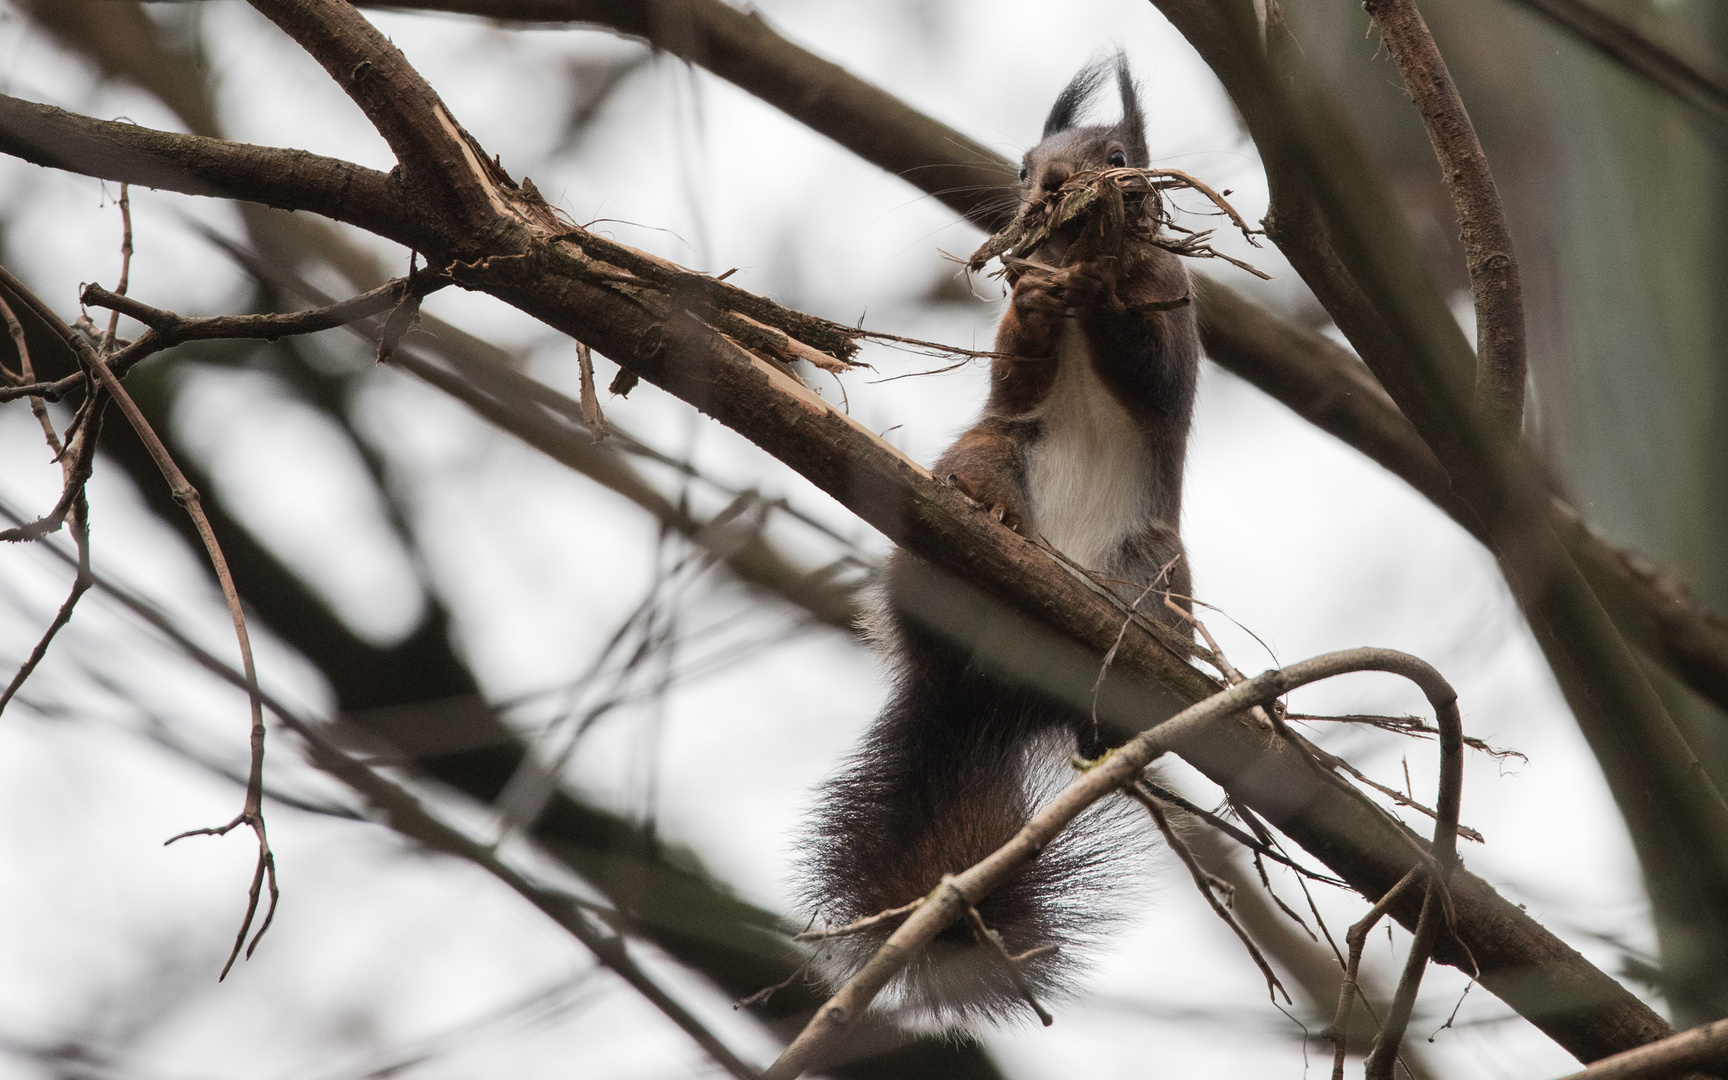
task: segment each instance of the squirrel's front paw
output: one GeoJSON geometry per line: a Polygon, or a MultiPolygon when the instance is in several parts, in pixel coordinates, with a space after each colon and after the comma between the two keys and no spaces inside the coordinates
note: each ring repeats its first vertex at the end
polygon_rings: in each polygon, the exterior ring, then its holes
{"type": "Polygon", "coordinates": [[[947,482],[978,504],[996,520],[1017,532],[1021,532],[1024,519],[1017,495],[1000,482],[982,477],[955,472],[947,476],[947,482]]]}
{"type": "Polygon", "coordinates": [[[1085,261],[1054,269],[1031,264],[1026,264],[1014,286],[1013,305],[1020,316],[1062,317],[1085,309],[1105,305],[1121,306],[1117,296],[1115,275],[1110,268],[1097,261],[1085,261]]]}
{"type": "Polygon", "coordinates": [[[1024,321],[1040,317],[1059,318],[1065,315],[1070,303],[1061,272],[1040,266],[1028,264],[1021,272],[1013,286],[1012,303],[1016,313],[1024,321]]]}

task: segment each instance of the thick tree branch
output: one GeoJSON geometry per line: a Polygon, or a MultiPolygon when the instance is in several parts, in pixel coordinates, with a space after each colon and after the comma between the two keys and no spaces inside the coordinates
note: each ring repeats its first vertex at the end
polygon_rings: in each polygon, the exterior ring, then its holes
{"type": "MultiPolygon", "coordinates": [[[[376,6],[407,10],[440,10],[522,22],[589,23],[631,35],[706,68],[926,192],[990,231],[1002,224],[1015,166],[999,154],[777,34],[761,17],[713,0],[380,0],[376,6]]],[[[1195,273],[1197,310],[1207,355],[1410,483],[1485,542],[1489,538],[1483,518],[1459,496],[1438,456],[1381,386],[1346,349],[1265,309],[1224,285],[1195,273]]],[[[1563,532],[1581,564],[1608,568],[1595,578],[1610,609],[1643,612],[1626,626],[1649,654],[1665,661],[1689,685],[1728,709],[1728,631],[1694,602],[1648,607],[1658,599],[1625,567],[1638,558],[1592,534],[1563,532]]],[[[1280,228],[1296,247],[1321,253],[1298,267],[1364,357],[1400,356],[1389,329],[1336,258],[1326,255],[1325,229],[1297,186],[1290,192],[1286,171],[1270,170],[1280,228]]],[[[1199,0],[1169,0],[1158,5],[1214,67],[1246,115],[1272,122],[1251,91],[1258,63],[1252,49],[1237,49],[1212,4],[1199,0]]],[[[1375,366],[1375,374],[1414,397],[1422,393],[1395,364],[1375,366]]],[[[1463,356],[1458,401],[1467,401],[1473,359],[1463,356]]],[[[1443,423],[1424,428],[1442,446],[1454,440],[1443,423]]],[[[1455,325],[1446,333],[1463,343],[1455,325]]]]}
{"type": "Polygon", "coordinates": [[[476,141],[463,130],[430,86],[389,41],[345,0],[253,0],[253,5],[316,59],[380,132],[400,163],[406,184],[433,214],[482,230],[506,205],[507,191],[516,187],[496,164],[485,159],[476,141]]]}

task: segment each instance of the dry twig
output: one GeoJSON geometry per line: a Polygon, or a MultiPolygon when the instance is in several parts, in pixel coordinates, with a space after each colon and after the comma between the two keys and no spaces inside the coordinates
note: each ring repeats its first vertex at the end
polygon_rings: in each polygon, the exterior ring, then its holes
{"type": "MultiPolygon", "coordinates": [[[[352,756],[327,734],[327,726],[302,716],[267,691],[257,690],[258,696],[283,725],[308,743],[312,764],[347,785],[377,811],[376,817],[395,831],[434,850],[464,858],[483,867],[554,920],[714,1056],[733,1076],[749,1080],[757,1074],[698,1020],[661,989],[629,955],[620,938],[601,935],[584,915],[588,913],[609,921],[617,914],[594,908],[582,900],[535,883],[500,860],[496,851],[435,818],[413,793],[352,756]]],[[[101,576],[92,575],[97,587],[158,631],[197,664],[235,688],[252,692],[256,681],[200,646],[150,603],[101,576]]],[[[50,546],[55,555],[66,560],[68,555],[50,546]]],[[[5,504],[0,504],[0,515],[11,515],[5,504]]]]}
{"type": "Polygon", "coordinates": [[[992,953],[1008,973],[1017,990],[1039,1018],[1044,1027],[1052,1025],[1054,1018],[1040,1003],[1024,977],[1022,966],[1025,960],[1035,955],[1045,955],[1051,950],[1051,946],[1043,946],[1018,956],[1008,953],[999,933],[989,927],[976,907],[968,905],[966,915],[978,942],[992,953]]]}
{"type": "MultiPolygon", "coordinates": [[[[122,264],[115,294],[122,297],[128,293],[131,261],[134,252],[132,222],[129,197],[129,184],[121,182],[118,204],[121,213],[123,238],[121,248],[122,264]]],[[[113,310],[107,328],[102,338],[101,351],[106,354],[112,351],[115,343],[120,311],[113,310]]]]}
{"type": "Polygon", "coordinates": [[[597,443],[609,433],[594,385],[593,366],[591,351],[587,345],[578,341],[577,350],[579,369],[579,401],[582,418],[597,443]]]}
{"type": "Polygon", "coordinates": [[[1379,899],[1367,914],[1347,931],[1346,940],[1349,951],[1336,1014],[1331,1030],[1334,1041],[1334,1061],[1332,1080],[1342,1080],[1347,1047],[1348,1025],[1355,998],[1359,991],[1359,971],[1361,958],[1367,935],[1407,887],[1419,877],[1421,871],[1413,869],[1379,899]]]}
{"type": "MultiPolygon", "coordinates": [[[[77,551],[76,573],[70,592],[34,648],[0,696],[0,714],[42,660],[55,636],[67,624],[78,601],[91,585],[89,553],[89,508],[82,481],[75,478],[76,459],[68,461],[42,398],[30,397],[30,403],[51,454],[61,463],[64,489],[74,492],[68,515],[77,551]]],[[[6,322],[19,357],[19,383],[34,383],[34,371],[24,331],[11,307],[0,296],[0,314],[6,322]]],[[[98,437],[101,419],[98,414],[79,436],[93,444],[98,437]]]]}
{"type": "Polygon", "coordinates": [[[1123,793],[1139,802],[1147,809],[1165,840],[1189,871],[1197,887],[1219,918],[1225,922],[1240,940],[1266,979],[1269,995],[1275,1003],[1279,992],[1283,993],[1287,1004],[1293,1004],[1288,991],[1282,984],[1257,946],[1218,897],[1214,889],[1212,876],[1205,872],[1191,850],[1172,828],[1158,799],[1137,782],[1123,788],[1123,793]]]}
{"type": "MultiPolygon", "coordinates": [[[[191,830],[168,839],[167,844],[191,835],[223,835],[244,824],[252,831],[258,843],[258,855],[246,909],[235,943],[218,979],[225,978],[244,946],[248,958],[269,926],[279,898],[273,853],[269,847],[262,810],[265,729],[248,631],[236,587],[207,516],[203,512],[196,489],[188,481],[100,353],[85,338],[64,325],[45,304],[4,268],[0,268],[0,282],[31,305],[39,316],[60,331],[99,386],[90,399],[104,392],[118,405],[166,479],[174,497],[190,514],[212,563],[230,613],[241,654],[251,709],[251,761],[243,809],[233,820],[221,826],[191,830]],[[267,883],[271,900],[261,924],[247,947],[246,940],[267,883]]],[[[76,464],[68,468],[68,494],[61,500],[69,506],[79,496],[90,473],[76,464]]],[[[93,449],[101,408],[99,404],[76,438],[93,449]]]]}

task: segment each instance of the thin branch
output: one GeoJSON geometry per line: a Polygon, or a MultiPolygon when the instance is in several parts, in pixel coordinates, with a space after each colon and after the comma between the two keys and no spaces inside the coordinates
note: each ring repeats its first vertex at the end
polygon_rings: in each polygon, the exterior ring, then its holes
{"type": "MultiPolygon", "coordinates": [[[[4,319],[18,356],[20,370],[16,388],[26,391],[37,384],[25,331],[4,296],[0,294],[0,316],[4,319]]],[[[30,407],[42,430],[48,446],[54,458],[60,459],[63,448],[48,412],[42,395],[32,394],[30,398],[30,407]]],[[[4,365],[0,365],[0,371],[4,371],[4,365]]]]}
{"type": "MultiPolygon", "coordinates": [[[[95,435],[100,426],[109,398],[105,388],[97,387],[86,400],[79,415],[89,417],[71,438],[70,444],[62,448],[63,481],[62,492],[50,512],[35,521],[0,531],[0,542],[29,542],[58,531],[75,508],[93,471],[97,442],[95,435]]],[[[10,286],[16,281],[4,267],[0,267],[0,281],[10,286]]]]}
{"type": "Polygon", "coordinates": [[[1359,969],[1367,935],[1400,896],[1421,874],[1420,869],[1413,869],[1383,895],[1363,918],[1351,926],[1346,935],[1348,957],[1340,989],[1337,1010],[1331,1029],[1334,1046],[1334,1059],[1332,1080],[1343,1080],[1349,1028],[1349,1022],[1355,999],[1359,992],[1359,969]]]}
{"type": "MultiPolygon", "coordinates": [[[[350,755],[328,736],[325,725],[303,717],[281,700],[256,687],[256,681],[194,642],[156,608],[124,589],[96,576],[96,586],[162,633],[196,663],[235,687],[256,695],[287,728],[307,741],[312,764],[347,785],[365,800],[392,829],[431,848],[475,862],[524,897],[589,948],[600,961],[627,981],[720,1061],[733,1075],[749,1080],[757,1073],[729,1050],[692,1015],[657,986],[624,949],[621,939],[603,937],[582,916],[587,905],[578,899],[535,884],[500,861],[495,850],[477,842],[433,817],[412,793],[350,755]]],[[[0,514],[11,514],[2,504],[0,514]]]]}
{"type": "Polygon", "coordinates": [[[1337,878],[1314,871],[1296,862],[1286,854],[1260,839],[1241,830],[1220,816],[1197,805],[1177,793],[1148,780],[1138,782],[1149,793],[1163,802],[1168,803],[1201,820],[1259,856],[1270,858],[1304,877],[1329,885],[1348,888],[1347,883],[1337,878]]]}
{"type": "MultiPolygon", "coordinates": [[[[1038,1017],[1043,1026],[1050,1027],[1055,1019],[1038,1000],[1024,976],[1022,965],[1027,956],[1014,956],[1008,952],[999,933],[989,927],[976,907],[967,905],[966,915],[978,943],[990,951],[1007,972],[1016,989],[1038,1017]]],[[[1051,947],[1046,946],[1032,951],[1038,955],[1045,955],[1051,947]]]]}
{"type": "Polygon", "coordinates": [[[1717,124],[1728,126],[1728,83],[1683,58],[1635,26],[1584,0],[1511,0],[1515,3],[1534,11],[1572,33],[1606,57],[1693,107],[1717,124]]]}
{"type": "MultiPolygon", "coordinates": [[[[364,320],[397,307],[410,292],[424,295],[450,284],[449,278],[431,274],[393,280],[377,288],[348,299],[316,309],[287,313],[205,317],[187,317],[148,305],[93,284],[87,285],[80,299],[85,305],[112,309],[116,317],[123,313],[145,324],[146,332],[108,359],[110,368],[118,376],[124,376],[136,363],[167,348],[192,340],[239,339],[277,340],[283,337],[315,333],[364,320]]],[[[63,393],[69,390],[77,377],[69,377],[52,385],[63,393]]]]}
{"type": "Polygon", "coordinates": [[[170,838],[166,844],[195,835],[221,836],[244,824],[254,833],[258,846],[258,858],[249,892],[247,908],[231,952],[218,978],[224,979],[244,947],[249,959],[272,922],[279,897],[273,853],[269,847],[262,807],[265,730],[253,656],[240,599],[226,561],[195,488],[187,480],[128,393],[100,356],[92,352],[86,359],[161,469],[176,501],[181,503],[195,523],[223,592],[239,644],[251,708],[250,746],[251,760],[244,803],[239,815],[224,825],[190,830],[170,838]],[[245,941],[260,903],[261,889],[268,884],[270,902],[261,924],[249,945],[245,941]]]}
{"type": "MultiPolygon", "coordinates": [[[[77,566],[73,584],[68,595],[39,641],[0,696],[0,714],[4,713],[6,707],[43,659],[56,634],[68,623],[74,608],[92,583],[89,557],[88,502],[81,487],[76,493],[70,514],[71,530],[77,550],[77,566]]],[[[66,469],[70,473],[70,462],[66,469]]]]}
{"type": "Polygon", "coordinates": [[[1207,900],[1215,914],[1230,927],[1246,949],[1266,980],[1269,995],[1275,1004],[1279,992],[1283,993],[1287,1004],[1293,1004],[1288,991],[1281,983],[1256,944],[1216,895],[1212,877],[1202,869],[1192,851],[1173,829],[1159,800],[1136,781],[1122,788],[1123,793],[1143,805],[1148,811],[1166,842],[1188,869],[1197,888],[1207,900]]]}
{"type": "Polygon", "coordinates": [[[914,911],[925,901],[922,897],[905,905],[885,910],[838,927],[819,930],[807,930],[795,935],[793,940],[802,942],[821,941],[863,933],[889,922],[900,919],[914,911]]]}
{"type": "Polygon", "coordinates": [[[1521,430],[1526,377],[1525,330],[1521,285],[1503,207],[1482,147],[1444,61],[1413,0],[1368,0],[1367,5],[1422,117],[1458,218],[1476,311],[1478,335],[1475,408],[1489,436],[1507,447],[1517,441],[1521,430]]]}
{"type": "Polygon", "coordinates": [[[1358,649],[1323,656],[1266,673],[1211,696],[1106,754],[1041,809],[1013,839],[982,861],[933,890],[854,976],[820,1009],[778,1060],[763,1074],[764,1080],[792,1080],[822,1063],[837,1041],[860,1019],[876,996],[934,937],[1029,863],[1077,816],[1098,799],[1131,785],[1149,763],[1162,753],[1221,727],[1219,722],[1256,705],[1263,705],[1302,685],[1348,672],[1374,670],[1396,673],[1414,681],[1434,705],[1437,717],[1448,708],[1456,715],[1455,694],[1436,670],[1417,658],[1388,650],[1358,649]]]}
{"type": "Polygon", "coordinates": [[[1436,801],[1435,830],[1430,850],[1432,863],[1423,904],[1406,964],[1381,1029],[1365,1065],[1365,1080],[1391,1080],[1402,1040],[1412,1014],[1419,987],[1443,923],[1450,928],[1454,921],[1448,896],[1450,880],[1457,861],[1456,852],[1463,774],[1463,748],[1462,725],[1455,695],[1439,698],[1429,695],[1435,710],[1435,724],[1440,730],[1439,794],[1436,801]]]}
{"type": "MultiPolygon", "coordinates": [[[[251,765],[243,810],[226,825],[194,830],[172,837],[167,843],[192,835],[223,835],[244,823],[253,833],[258,843],[258,857],[248,896],[248,904],[233,949],[218,978],[223,980],[244,947],[248,958],[271,923],[279,896],[273,854],[269,846],[262,810],[265,729],[248,632],[238,593],[216,537],[200,504],[197,491],[184,476],[135,403],[97,350],[61,324],[83,363],[94,374],[102,390],[111,396],[148,450],[169,485],[172,494],[192,518],[218,577],[233,623],[243,663],[251,709],[251,765]],[[271,900],[261,925],[247,947],[246,938],[259,906],[262,889],[267,882],[271,900]]],[[[0,282],[41,312],[47,307],[6,269],[0,266],[0,282]]],[[[93,448],[97,411],[77,437],[93,448]]]]}
{"type": "MultiPolygon", "coordinates": [[[[132,222],[129,194],[129,184],[122,181],[118,203],[121,212],[123,236],[121,248],[121,270],[114,295],[123,298],[128,292],[132,257],[134,252],[132,222]]],[[[121,312],[117,308],[112,313],[99,350],[105,354],[111,353],[114,346],[121,312]]]]}

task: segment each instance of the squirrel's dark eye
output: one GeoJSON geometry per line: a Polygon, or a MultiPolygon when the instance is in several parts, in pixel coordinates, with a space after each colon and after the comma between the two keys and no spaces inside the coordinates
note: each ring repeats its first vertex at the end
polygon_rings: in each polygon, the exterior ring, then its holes
{"type": "Polygon", "coordinates": [[[1121,168],[1126,166],[1126,158],[1124,152],[1120,150],[1115,150],[1110,153],[1107,159],[1107,163],[1110,167],[1117,168],[1121,168]]]}
{"type": "Polygon", "coordinates": [[[1028,176],[1028,170],[1026,164],[1021,164],[1018,173],[1018,177],[1021,182],[1025,182],[1028,176]]]}

